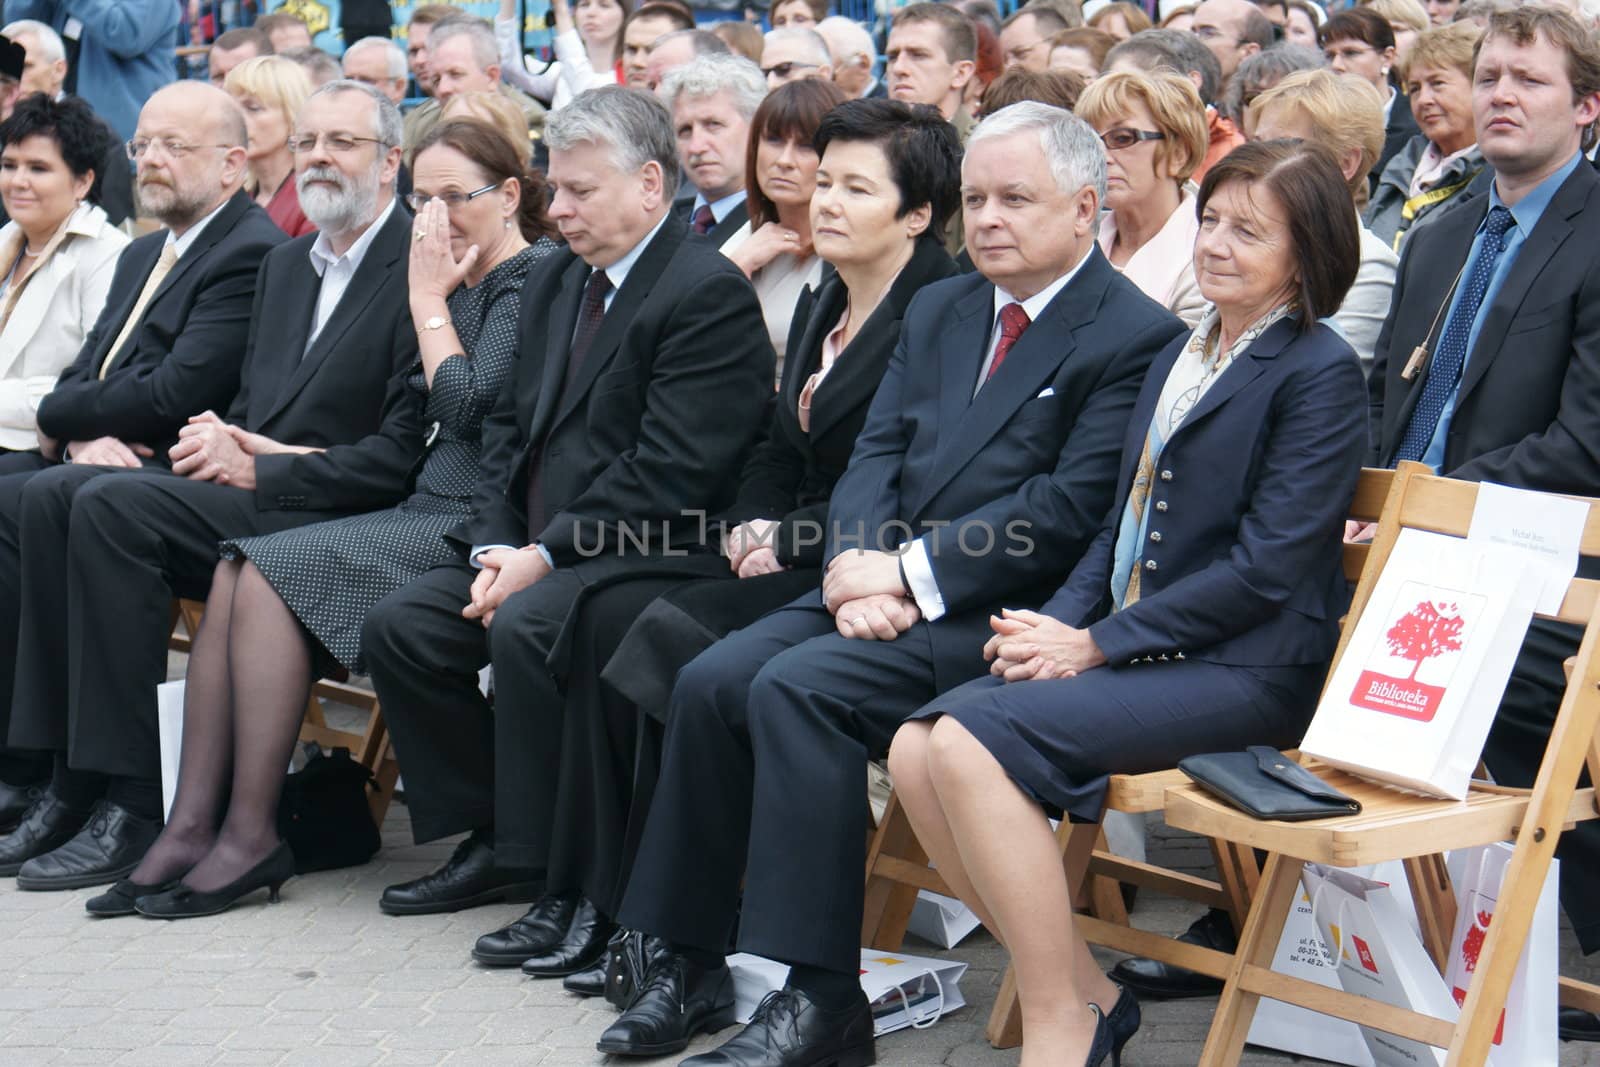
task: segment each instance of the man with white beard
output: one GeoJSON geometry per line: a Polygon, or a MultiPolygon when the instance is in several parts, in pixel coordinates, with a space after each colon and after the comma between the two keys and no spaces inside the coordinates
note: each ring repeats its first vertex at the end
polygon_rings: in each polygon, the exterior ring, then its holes
{"type": "MultiPolygon", "coordinates": [[[[118,881],[134,868],[161,826],[158,736],[154,688],[165,676],[170,603],[175,596],[205,596],[223,539],[268,532],[390,505],[404,497],[407,475],[423,447],[419,394],[405,384],[418,353],[417,336],[408,312],[406,274],[412,218],[393,196],[401,142],[401,117],[385,95],[360,83],[340,79],[317,90],[302,108],[290,137],[302,209],[321,231],[280,245],[265,257],[256,280],[240,386],[225,419],[209,409],[191,417],[166,455],[172,465],[79,480],[76,494],[30,484],[21,499],[23,635],[18,647],[16,689],[27,705],[13,701],[12,729],[23,747],[65,752],[66,798],[52,784],[6,839],[23,889],[67,889],[118,881]]],[[[146,193],[178,200],[183,189],[151,183],[146,193]]]]}

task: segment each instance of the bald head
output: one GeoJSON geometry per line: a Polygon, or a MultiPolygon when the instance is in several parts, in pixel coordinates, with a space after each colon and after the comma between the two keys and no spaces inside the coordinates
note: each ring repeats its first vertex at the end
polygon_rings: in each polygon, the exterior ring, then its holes
{"type": "Polygon", "coordinates": [[[144,214],[157,218],[179,234],[210,213],[240,188],[244,179],[247,135],[243,114],[229,94],[205,81],[187,80],[172,83],[153,94],[141,110],[133,142],[138,149],[137,194],[144,214]]]}
{"type": "Polygon", "coordinates": [[[1248,0],[1203,0],[1194,11],[1191,32],[1200,38],[1217,58],[1222,69],[1222,78],[1225,85],[1243,60],[1271,46],[1274,38],[1272,26],[1256,5],[1248,0]]]}

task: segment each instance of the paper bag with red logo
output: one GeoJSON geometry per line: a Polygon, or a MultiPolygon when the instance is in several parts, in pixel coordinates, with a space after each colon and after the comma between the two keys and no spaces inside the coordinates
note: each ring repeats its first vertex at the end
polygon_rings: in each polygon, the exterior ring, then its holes
{"type": "MultiPolygon", "coordinates": [[[[1552,861],[1538,900],[1531,925],[1494,1038],[1488,1067],[1557,1067],[1557,1018],[1558,979],[1557,912],[1558,861],[1552,861]]],[[[1464,1002],[1484,940],[1496,912],[1496,901],[1514,849],[1509,843],[1501,843],[1452,853],[1448,862],[1457,899],[1457,917],[1445,976],[1456,1003],[1464,1002]]]]}
{"type": "MultiPolygon", "coordinates": [[[[1302,886],[1312,899],[1312,913],[1344,991],[1453,1022],[1459,1017],[1459,1008],[1407,916],[1407,910],[1389,884],[1364,878],[1348,871],[1307,863],[1302,874],[1302,886]]],[[[1445,1062],[1446,1051],[1365,1026],[1359,1028],[1376,1067],[1438,1067],[1445,1062]]]]}
{"type": "Polygon", "coordinates": [[[1542,580],[1526,580],[1527,558],[1513,549],[1408,528],[1402,530],[1344,654],[1330,679],[1300,750],[1356,774],[1438,796],[1461,800],[1467,791],[1542,586],[1542,580]]]}

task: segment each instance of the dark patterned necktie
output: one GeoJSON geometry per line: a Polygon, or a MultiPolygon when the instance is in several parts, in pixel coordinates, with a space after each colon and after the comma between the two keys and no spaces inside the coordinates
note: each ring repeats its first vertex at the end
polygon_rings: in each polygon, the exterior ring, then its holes
{"type": "Polygon", "coordinates": [[[1030,318],[1020,303],[1012,302],[1002,307],[999,316],[1001,335],[996,345],[993,357],[986,377],[986,381],[994,376],[998,371],[1007,354],[1031,323],[1030,318]]]}
{"type": "Polygon", "coordinates": [[[1460,298],[1447,321],[1436,351],[1431,360],[1421,396],[1411,414],[1404,436],[1395,456],[1395,462],[1420,461],[1427,452],[1452,391],[1456,388],[1465,360],[1472,327],[1504,247],[1504,235],[1514,223],[1510,210],[1497,205],[1488,213],[1479,254],[1470,274],[1464,278],[1460,298]]]}
{"type": "MultiPolygon", "coordinates": [[[[586,284],[572,341],[569,350],[566,373],[561,392],[563,399],[570,392],[581,365],[602,325],[605,313],[605,299],[612,287],[605,270],[593,270],[586,284]]],[[[548,523],[543,496],[543,442],[534,442],[535,449],[528,477],[527,510],[530,538],[536,538],[548,523]]]]}
{"type": "Polygon", "coordinates": [[[715,218],[708,204],[702,204],[695,210],[691,224],[692,231],[698,235],[708,234],[715,224],[715,218]]]}

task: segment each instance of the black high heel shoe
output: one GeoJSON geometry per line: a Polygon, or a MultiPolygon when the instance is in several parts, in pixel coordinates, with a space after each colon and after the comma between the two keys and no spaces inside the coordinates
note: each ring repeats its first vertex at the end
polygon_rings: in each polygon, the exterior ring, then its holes
{"type": "Polygon", "coordinates": [[[1118,984],[1119,992],[1117,1000],[1104,1018],[1112,1036],[1111,1055],[1112,1067],[1120,1067],[1120,1058],[1123,1048],[1139,1029],[1142,1021],[1142,1015],[1139,1003],[1130,988],[1118,984]]]}
{"type": "Polygon", "coordinates": [[[280,887],[294,874],[294,859],[287,843],[281,843],[261,861],[233,882],[212,891],[199,891],[181,883],[171,891],[140,897],[134,904],[139,914],[152,918],[175,919],[209,916],[225,911],[249,893],[264,887],[269,889],[269,903],[278,903],[280,887]]]}
{"type": "Polygon", "coordinates": [[[1113,1035],[1106,1015],[1102,1013],[1098,1006],[1091,1003],[1088,1008],[1094,1013],[1096,1022],[1094,1036],[1088,1056],[1085,1062],[1085,1067],[1099,1067],[1108,1055],[1112,1056],[1114,1067],[1120,1054],[1113,1050],[1113,1035]]]}

